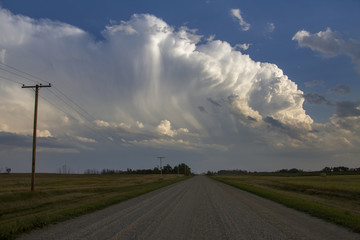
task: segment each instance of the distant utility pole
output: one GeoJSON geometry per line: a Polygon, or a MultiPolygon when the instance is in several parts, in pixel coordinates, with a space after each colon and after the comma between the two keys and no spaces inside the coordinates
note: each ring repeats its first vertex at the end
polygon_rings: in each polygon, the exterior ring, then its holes
{"type": "Polygon", "coordinates": [[[156,157],[159,158],[160,162],[161,178],[162,176],[162,159],[166,157],[156,157]]]}
{"type": "Polygon", "coordinates": [[[22,88],[35,88],[35,99],[34,118],[33,137],[33,142],[32,161],[32,176],[31,187],[31,191],[34,191],[35,173],[35,168],[36,150],[36,140],[37,124],[37,120],[38,104],[38,100],[39,88],[46,87],[51,87],[51,84],[45,85],[40,84],[39,86],[38,84],[34,86],[27,86],[23,85],[22,88]]]}

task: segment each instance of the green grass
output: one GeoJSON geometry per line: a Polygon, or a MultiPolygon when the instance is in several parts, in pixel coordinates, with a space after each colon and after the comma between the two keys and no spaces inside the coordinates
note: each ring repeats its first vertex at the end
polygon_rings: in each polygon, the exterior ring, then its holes
{"type": "Polygon", "coordinates": [[[140,195],[185,179],[186,177],[179,177],[175,175],[164,175],[161,180],[158,175],[67,175],[45,174],[37,174],[36,179],[35,192],[30,192],[30,186],[31,178],[30,174],[0,174],[0,239],[13,239],[23,233],[51,224],[59,222],[101,209],[111,205],[140,195]]]}
{"type": "Polygon", "coordinates": [[[248,175],[244,176],[215,176],[214,179],[274,201],[284,205],[307,213],[311,215],[337,224],[348,228],[356,232],[360,232],[360,176],[356,175],[328,176],[324,177],[318,176],[302,176],[290,177],[268,176],[255,176],[248,175]]]}

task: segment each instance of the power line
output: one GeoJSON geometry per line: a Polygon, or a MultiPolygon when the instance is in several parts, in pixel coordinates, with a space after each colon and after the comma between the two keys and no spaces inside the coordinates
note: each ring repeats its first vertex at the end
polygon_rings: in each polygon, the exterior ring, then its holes
{"type": "Polygon", "coordinates": [[[23,85],[23,83],[17,82],[19,81],[13,80],[11,79],[6,77],[0,76],[1,79],[13,82],[18,84],[23,85]]]}
{"type": "Polygon", "coordinates": [[[95,118],[90,114],[83,108],[72,100],[66,95],[61,91],[57,88],[55,87],[53,88],[67,99],[81,110],[93,120],[96,120],[96,118],[95,118]]]}
{"type": "MultiPolygon", "coordinates": [[[[77,120],[79,120],[73,114],[68,111],[65,110],[55,104],[51,102],[47,99],[41,96],[38,96],[41,98],[60,111],[66,115],[66,116],[70,116],[72,119],[77,120]]],[[[83,124],[82,126],[88,129],[93,133],[92,136],[95,137],[100,137],[106,140],[109,140],[108,137],[102,134],[98,134],[100,133],[96,131],[97,130],[93,128],[86,124],[83,124]]],[[[90,123],[92,122],[88,122],[86,123],[90,123]]]]}
{"type": "Polygon", "coordinates": [[[11,69],[15,71],[17,71],[15,72],[2,68],[4,67],[0,68],[0,69],[7,72],[23,78],[31,81],[38,84],[43,83],[49,84],[49,82],[42,79],[31,74],[25,72],[16,68],[0,62],[0,67],[1,65],[11,69]],[[28,77],[24,76],[20,74],[19,73],[23,73],[22,74],[29,76],[28,77]],[[20,72],[18,73],[15,73],[17,72],[20,72]],[[29,78],[30,77],[32,78],[29,78]]]}
{"type": "MultiPolygon", "coordinates": [[[[82,126],[84,126],[105,139],[108,140],[110,139],[107,136],[97,133],[96,129],[92,127],[96,118],[94,117],[87,111],[68,96],[62,91],[58,88],[53,85],[52,84],[52,88],[56,91],[55,92],[48,88],[49,92],[55,96],[59,100],[65,104],[65,109],[70,108],[66,111],[62,109],[56,104],[52,104],[44,98],[40,96],[43,99],[65,114],[70,116],[74,119],[80,120],[79,119],[83,120],[89,123],[82,126]],[[72,111],[79,115],[76,118],[71,112],[72,111]]],[[[0,70],[4,71],[8,73],[41,85],[41,82],[49,84],[43,79],[38,77],[16,68],[0,62],[0,70]]],[[[0,76],[2,79],[13,82],[22,85],[24,84],[18,81],[5,77],[0,76]]]]}

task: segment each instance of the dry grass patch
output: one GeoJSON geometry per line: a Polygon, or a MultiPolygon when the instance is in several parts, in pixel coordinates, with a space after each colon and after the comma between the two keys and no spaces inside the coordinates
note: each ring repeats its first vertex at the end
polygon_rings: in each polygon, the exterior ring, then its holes
{"type": "Polygon", "coordinates": [[[158,175],[68,175],[46,174],[37,174],[36,181],[35,192],[30,192],[31,174],[0,174],[0,239],[13,239],[20,234],[53,223],[62,221],[103,208],[108,206],[140,195],[185,179],[187,177],[172,175],[164,175],[161,180],[158,175]]]}
{"type": "Polygon", "coordinates": [[[269,176],[247,175],[241,176],[217,176],[212,178],[269,199],[270,199],[298,210],[306,212],[312,215],[347,227],[357,232],[360,232],[360,175],[341,175],[319,176],[269,176]]]}

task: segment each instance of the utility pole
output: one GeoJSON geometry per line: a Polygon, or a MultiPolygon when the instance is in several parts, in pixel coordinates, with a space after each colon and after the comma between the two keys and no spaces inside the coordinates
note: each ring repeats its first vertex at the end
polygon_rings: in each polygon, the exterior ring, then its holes
{"type": "Polygon", "coordinates": [[[162,176],[162,159],[166,157],[156,157],[159,158],[160,162],[161,178],[162,176]]]}
{"type": "Polygon", "coordinates": [[[32,172],[31,189],[32,193],[34,191],[35,173],[35,168],[36,150],[36,140],[37,124],[37,120],[38,104],[38,100],[39,88],[46,87],[51,87],[51,84],[45,85],[39,84],[41,85],[36,84],[35,86],[27,86],[23,85],[22,88],[35,88],[35,98],[34,117],[33,138],[33,142],[32,161],[32,172]]]}

